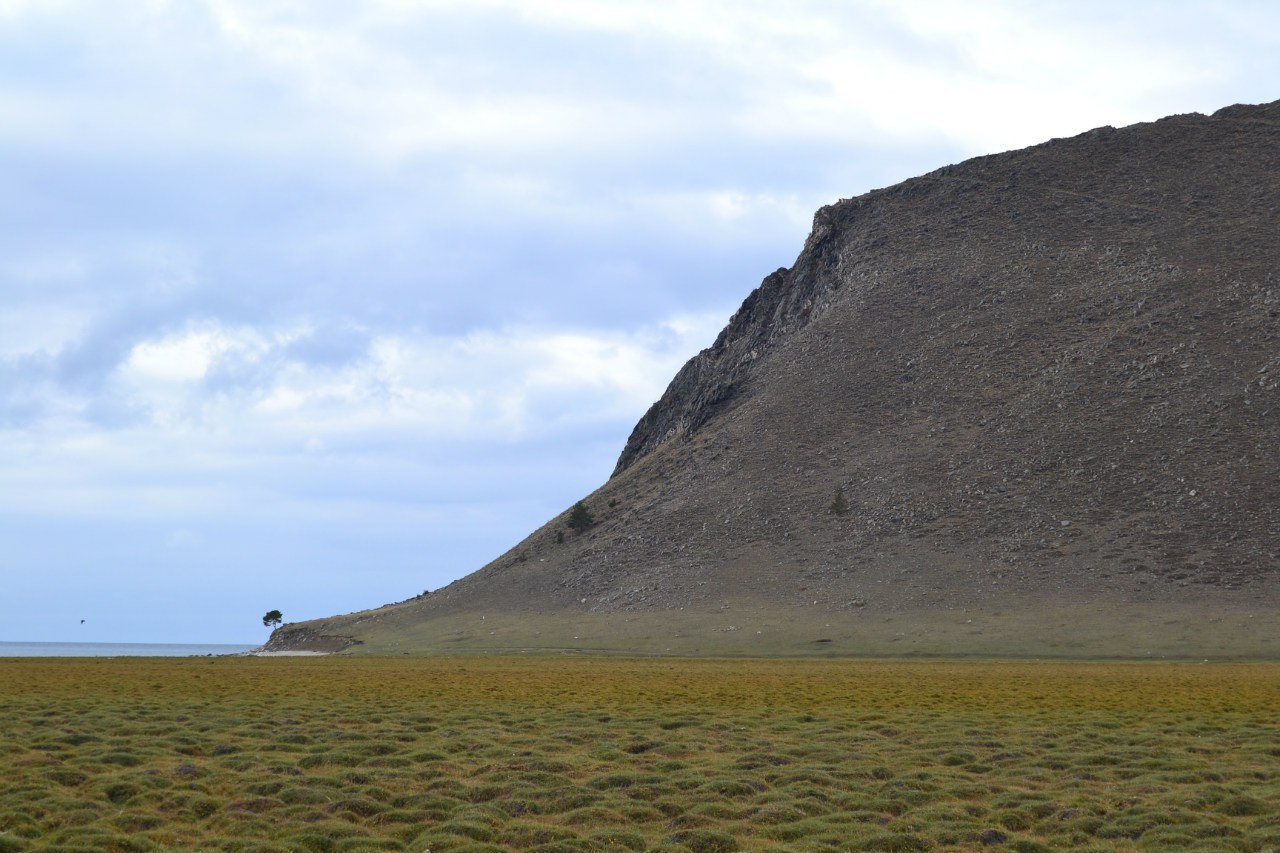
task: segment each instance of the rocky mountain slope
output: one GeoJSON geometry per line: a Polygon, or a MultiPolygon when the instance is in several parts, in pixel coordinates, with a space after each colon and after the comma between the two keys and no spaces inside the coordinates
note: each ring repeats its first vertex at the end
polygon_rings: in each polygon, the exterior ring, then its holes
{"type": "Polygon", "coordinates": [[[585,500],[597,523],[579,535],[556,517],[491,564],[442,590],[387,608],[285,627],[271,639],[275,647],[359,641],[363,650],[574,649],[741,654],[1003,654],[1280,657],[1280,102],[1088,133],[966,162],[823,208],[794,266],[771,273],[748,297],[712,346],[689,361],[634,429],[611,479],[585,500]],[[849,509],[831,511],[838,488],[849,509]]]}

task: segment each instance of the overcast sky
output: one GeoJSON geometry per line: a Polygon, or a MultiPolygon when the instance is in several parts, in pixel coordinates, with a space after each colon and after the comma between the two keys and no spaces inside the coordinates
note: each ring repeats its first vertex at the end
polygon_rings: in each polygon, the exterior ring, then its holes
{"type": "Polygon", "coordinates": [[[0,0],[0,640],[260,642],[262,613],[278,607],[289,622],[397,601],[471,572],[606,479],[630,430],[685,359],[707,345],[762,276],[795,260],[816,207],[964,159],[1087,130],[1280,97],[1280,7],[1270,2],[587,2],[583,0],[296,1],[280,0],[0,0]]]}

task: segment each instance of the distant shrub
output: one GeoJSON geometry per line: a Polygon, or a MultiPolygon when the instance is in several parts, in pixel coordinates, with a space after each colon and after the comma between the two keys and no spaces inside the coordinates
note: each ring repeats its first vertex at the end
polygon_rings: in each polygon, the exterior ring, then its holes
{"type": "Polygon", "coordinates": [[[570,529],[579,534],[591,527],[596,522],[593,516],[582,500],[574,504],[571,510],[567,524],[570,529]]]}
{"type": "Polygon", "coordinates": [[[837,487],[834,497],[829,507],[829,512],[836,515],[842,515],[848,512],[849,506],[844,494],[842,487],[837,487]]]}

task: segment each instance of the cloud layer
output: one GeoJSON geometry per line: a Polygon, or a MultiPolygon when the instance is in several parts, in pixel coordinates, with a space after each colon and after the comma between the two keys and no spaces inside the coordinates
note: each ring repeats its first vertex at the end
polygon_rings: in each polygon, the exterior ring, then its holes
{"type": "Polygon", "coordinates": [[[0,600],[5,639],[256,640],[256,614],[274,606],[296,619],[402,598],[470,571],[605,478],[629,430],[683,361],[709,342],[751,286],[797,254],[815,207],[958,160],[1090,129],[1277,97],[1267,86],[1280,77],[1280,16],[1267,2],[1150,4],[881,2],[800,3],[453,0],[334,2],[0,0],[0,532],[12,593],[0,600]]]}

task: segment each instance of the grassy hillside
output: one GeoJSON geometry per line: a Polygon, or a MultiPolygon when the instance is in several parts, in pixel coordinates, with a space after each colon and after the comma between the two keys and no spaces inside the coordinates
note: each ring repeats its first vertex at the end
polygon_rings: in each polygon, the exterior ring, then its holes
{"type": "Polygon", "coordinates": [[[1275,611],[1268,607],[1226,607],[1217,602],[1153,607],[1117,602],[1047,602],[1009,599],[998,608],[898,609],[885,613],[858,606],[835,612],[819,605],[782,608],[767,602],[736,602],[721,609],[647,613],[549,612],[474,611],[433,615],[425,620],[412,602],[372,613],[305,623],[305,631],[359,639],[356,645],[311,640],[283,633],[283,645],[354,654],[428,654],[482,652],[572,652],[635,655],[785,657],[967,656],[1013,658],[1224,660],[1272,660],[1280,658],[1280,629],[1275,611]]]}

